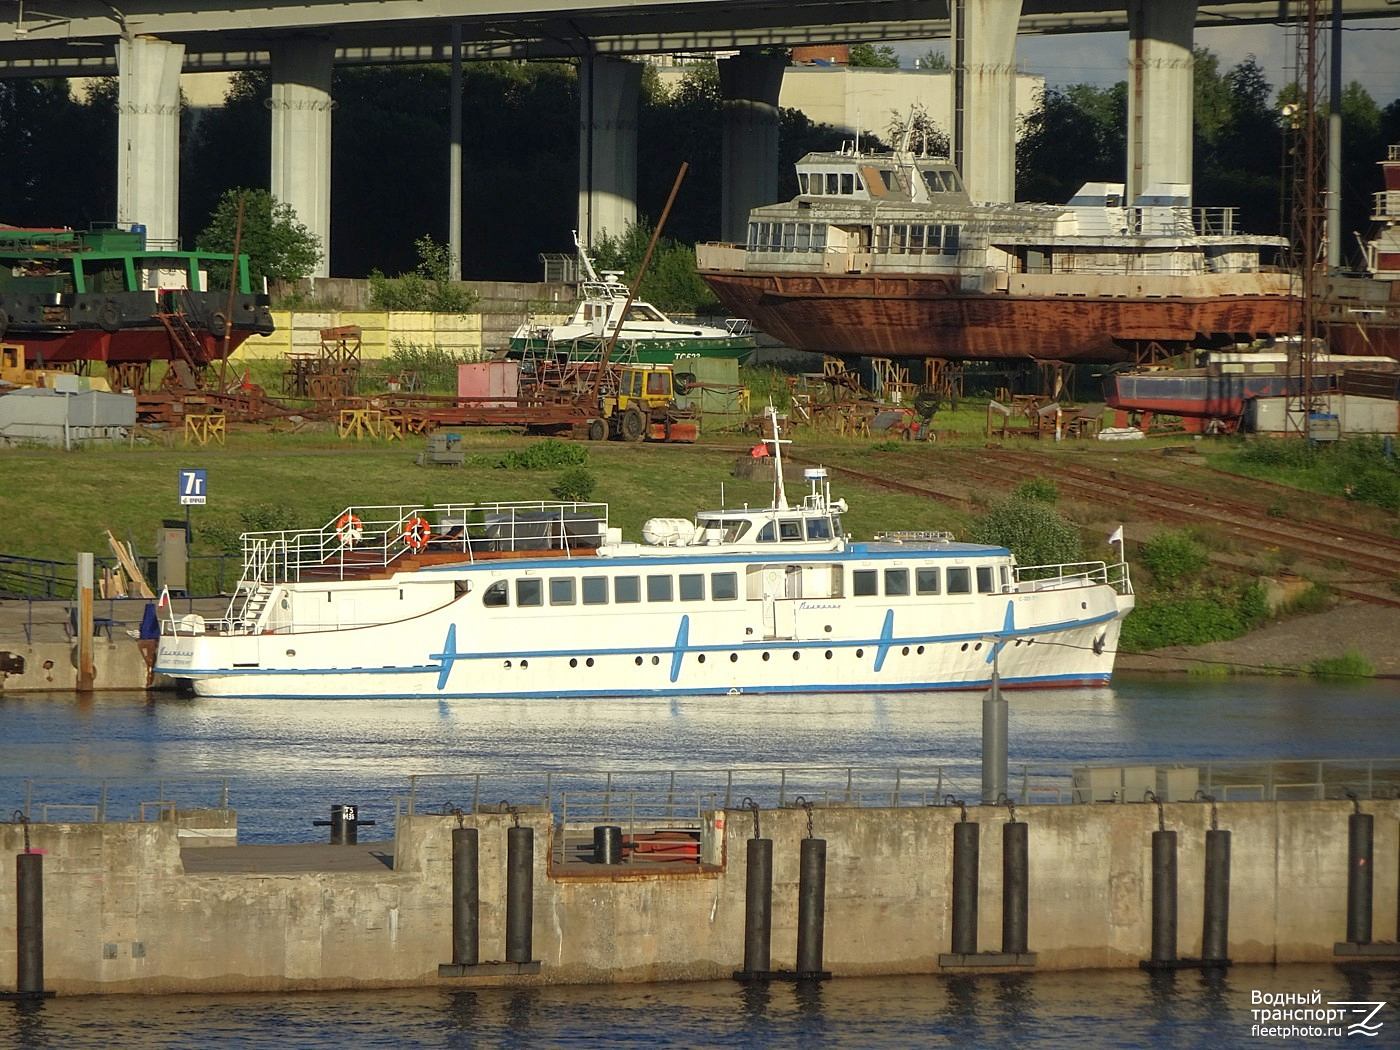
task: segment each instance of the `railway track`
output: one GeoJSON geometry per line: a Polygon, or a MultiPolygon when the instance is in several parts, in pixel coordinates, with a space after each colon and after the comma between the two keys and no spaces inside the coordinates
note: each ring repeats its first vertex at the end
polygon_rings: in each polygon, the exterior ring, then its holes
{"type": "MultiPolygon", "coordinates": [[[[979,482],[992,489],[1007,489],[1023,481],[1041,477],[1051,478],[1062,493],[1076,500],[1115,509],[1124,516],[1182,526],[1207,524],[1251,549],[1275,548],[1299,558],[1346,569],[1346,577],[1328,583],[1336,593],[1372,604],[1400,608],[1400,596],[1384,592],[1400,575],[1400,542],[1375,533],[1328,521],[1271,516],[1267,508],[1241,500],[1208,495],[1165,482],[1120,479],[1113,475],[1041,455],[1011,451],[948,450],[939,455],[949,477],[979,482]]],[[[937,498],[964,499],[932,482],[901,480],[840,466],[831,468],[835,472],[874,487],[937,498]]],[[[1257,571],[1257,567],[1241,559],[1217,554],[1216,559],[1242,571],[1257,571]]]]}

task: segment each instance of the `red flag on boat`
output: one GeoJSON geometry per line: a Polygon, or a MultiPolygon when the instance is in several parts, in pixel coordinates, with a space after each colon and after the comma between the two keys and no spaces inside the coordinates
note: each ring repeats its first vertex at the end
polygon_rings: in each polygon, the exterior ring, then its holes
{"type": "Polygon", "coordinates": [[[754,446],[751,450],[751,456],[756,459],[761,458],[765,458],[770,454],[766,444],[760,443],[754,446]]]}

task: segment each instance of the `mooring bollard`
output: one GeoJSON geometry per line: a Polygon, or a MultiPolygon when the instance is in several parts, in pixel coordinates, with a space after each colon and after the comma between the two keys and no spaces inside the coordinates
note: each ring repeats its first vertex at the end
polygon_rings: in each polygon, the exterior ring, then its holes
{"type": "Polygon", "coordinates": [[[452,938],[453,964],[475,967],[479,959],[479,837],[477,828],[458,827],[452,830],[452,938]]]}
{"type": "Polygon", "coordinates": [[[979,824],[968,821],[964,805],[961,820],[954,825],[953,850],[952,927],[952,952],[956,955],[974,955],[977,951],[979,839],[979,824]]]}
{"type": "Polygon", "coordinates": [[[1015,820],[1015,809],[1010,807],[1011,820],[1003,826],[1003,953],[1021,955],[1028,953],[1028,824],[1015,820]]]}
{"type": "Polygon", "coordinates": [[[616,865],[623,862],[623,850],[622,827],[613,825],[594,826],[594,862],[603,865],[616,865]]]}
{"type": "Polygon", "coordinates": [[[331,810],[331,817],[330,821],[318,820],[311,821],[313,826],[330,826],[330,845],[356,845],[358,840],[358,826],[375,826],[376,822],[358,819],[358,811],[356,805],[332,805],[331,810]]]}
{"type": "Polygon", "coordinates": [[[1370,944],[1372,937],[1373,868],[1374,820],[1373,815],[1361,813],[1356,800],[1356,811],[1349,816],[1348,829],[1347,929],[1346,942],[1359,945],[1370,944]]]}
{"type": "Polygon", "coordinates": [[[508,829],[506,932],[506,961],[521,963],[531,961],[533,913],[533,829],[516,825],[508,829]]]}
{"type": "Polygon", "coordinates": [[[797,951],[796,970],[799,978],[818,979],[830,976],[823,971],[826,840],[813,838],[812,805],[800,797],[797,801],[803,804],[807,814],[807,837],[802,840],[800,852],[797,951]]]}
{"type": "MultiPolygon", "coordinates": [[[[1230,832],[1213,827],[1206,833],[1205,864],[1205,893],[1202,944],[1202,963],[1215,965],[1229,965],[1228,933],[1229,927],[1230,865],[1230,832]]],[[[1212,812],[1212,825],[1216,821],[1212,812]]]]}

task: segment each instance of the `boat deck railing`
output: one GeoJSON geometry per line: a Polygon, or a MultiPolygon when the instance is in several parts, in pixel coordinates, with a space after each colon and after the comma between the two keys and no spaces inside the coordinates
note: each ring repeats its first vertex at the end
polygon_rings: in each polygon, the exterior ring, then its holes
{"type": "Polygon", "coordinates": [[[318,528],[246,533],[243,537],[244,573],[239,588],[246,592],[272,583],[361,577],[414,556],[456,554],[471,562],[482,555],[532,551],[564,551],[599,547],[608,535],[608,504],[565,501],[522,501],[417,505],[349,506],[318,528]]]}
{"type": "Polygon", "coordinates": [[[1021,590],[1035,591],[1094,585],[1107,585],[1123,595],[1132,593],[1129,568],[1127,562],[1108,563],[1101,561],[1032,566],[1016,566],[1016,587],[1021,590]]]}

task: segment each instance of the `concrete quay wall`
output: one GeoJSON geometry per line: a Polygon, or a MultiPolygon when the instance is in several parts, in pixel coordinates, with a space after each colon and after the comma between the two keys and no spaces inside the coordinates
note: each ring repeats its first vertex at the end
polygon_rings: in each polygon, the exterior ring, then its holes
{"type": "MultiPolygon", "coordinates": [[[[426,985],[462,982],[586,983],[727,978],[743,964],[748,813],[732,811],[704,847],[720,864],[656,873],[582,865],[551,871],[548,814],[522,814],[521,823],[534,829],[533,957],[542,964],[535,977],[438,978],[437,965],[451,962],[451,816],[413,816],[399,820],[394,867],[376,871],[272,870],[187,874],[174,824],[35,824],[28,833],[44,857],[45,985],[59,994],[274,990],[426,985]]],[[[951,950],[952,840],[957,807],[889,809],[816,809],[814,834],[827,841],[824,966],[836,976],[939,972],[939,955],[951,950]]],[[[1029,945],[1041,970],[1134,967],[1151,953],[1151,833],[1157,829],[1157,808],[1139,803],[1020,807],[1029,832],[1029,945]]],[[[1219,827],[1232,832],[1229,954],[1237,964],[1327,961],[1346,932],[1348,802],[1232,802],[1217,806],[1219,827]]],[[[762,834],[774,840],[772,967],[791,970],[795,964],[800,840],[806,835],[806,813],[785,810],[762,813],[762,834]]],[[[1179,832],[1179,954],[1200,956],[1205,833],[1212,820],[1208,803],[1167,804],[1166,827],[1179,832]]],[[[464,817],[480,834],[481,962],[504,959],[507,815],[464,817]]],[[[1374,940],[1395,937],[1400,800],[1362,802],[1375,819],[1374,940]]],[[[967,815],[981,824],[979,949],[1001,948],[1001,845],[1005,808],[970,807],[967,815]]],[[[16,987],[16,854],[24,848],[22,827],[0,824],[0,991],[16,987]]]]}

